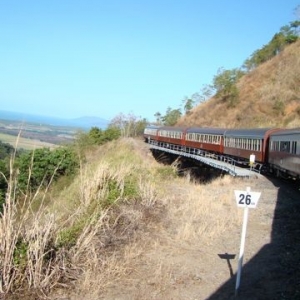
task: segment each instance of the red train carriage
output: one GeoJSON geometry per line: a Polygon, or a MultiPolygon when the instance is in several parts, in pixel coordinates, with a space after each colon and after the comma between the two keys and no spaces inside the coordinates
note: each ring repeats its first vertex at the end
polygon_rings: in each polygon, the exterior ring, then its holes
{"type": "Polygon", "coordinates": [[[185,135],[186,129],[185,127],[179,127],[163,126],[158,129],[157,136],[157,141],[160,143],[164,143],[178,145],[184,146],[185,135]]]}
{"type": "Polygon", "coordinates": [[[241,159],[245,162],[249,162],[250,155],[255,154],[255,162],[263,163],[267,162],[268,152],[268,146],[269,138],[270,134],[278,130],[279,129],[261,128],[256,129],[234,129],[226,130],[224,134],[224,154],[232,156],[241,159]]]}
{"type": "Polygon", "coordinates": [[[223,152],[223,137],[225,130],[226,129],[214,128],[203,128],[191,127],[193,128],[189,128],[186,130],[185,139],[185,144],[187,147],[196,148],[211,152],[218,154],[222,154],[223,152]]]}
{"type": "Polygon", "coordinates": [[[291,176],[296,178],[300,178],[300,128],[297,129],[285,130],[275,132],[270,135],[269,144],[269,155],[268,160],[270,171],[275,173],[279,176],[291,176]]]}

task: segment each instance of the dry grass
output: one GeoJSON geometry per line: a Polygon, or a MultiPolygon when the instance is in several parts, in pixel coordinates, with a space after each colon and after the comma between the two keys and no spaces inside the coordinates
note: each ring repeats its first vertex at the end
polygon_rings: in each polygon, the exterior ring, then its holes
{"type": "Polygon", "coordinates": [[[149,224],[147,234],[142,235],[137,239],[126,245],[126,251],[120,251],[120,262],[119,267],[123,270],[123,274],[118,273],[116,277],[111,277],[111,281],[105,288],[87,299],[94,299],[106,294],[109,299],[117,299],[122,292],[122,299],[183,299],[175,287],[191,280],[196,282],[202,278],[204,270],[198,271],[196,260],[200,259],[213,259],[214,255],[211,250],[216,241],[221,239],[226,232],[235,230],[241,226],[242,214],[235,205],[232,193],[233,186],[240,188],[249,183],[226,176],[205,185],[197,185],[184,178],[178,178],[172,181],[161,181],[157,187],[162,196],[157,202],[165,208],[159,220],[149,224]],[[189,261],[191,253],[195,260],[189,261]],[[113,288],[121,284],[121,288],[113,288]]]}
{"type": "Polygon", "coordinates": [[[63,286],[71,286],[73,281],[77,283],[81,294],[90,291],[92,286],[97,294],[113,280],[124,274],[129,270],[125,259],[120,265],[120,251],[130,258],[134,253],[126,253],[126,246],[130,240],[134,240],[136,231],[153,215],[151,211],[157,201],[156,185],[151,180],[153,173],[151,169],[151,164],[147,164],[147,159],[142,161],[142,153],[134,152],[135,145],[133,141],[120,140],[103,146],[100,155],[93,155],[81,168],[80,173],[71,185],[67,186],[59,193],[51,194],[51,184],[45,189],[39,188],[35,194],[18,196],[17,191],[17,173],[13,168],[14,158],[11,162],[11,175],[8,181],[9,186],[0,220],[0,267],[1,271],[0,286],[0,293],[9,296],[12,292],[16,298],[19,293],[33,290],[41,297],[45,297],[54,287],[63,286]],[[119,250],[118,245],[124,245],[119,250]]]}
{"type": "Polygon", "coordinates": [[[227,231],[236,229],[241,223],[241,214],[232,203],[232,185],[244,185],[244,182],[226,176],[205,185],[195,184],[190,177],[180,178],[165,176],[167,167],[173,175],[174,167],[159,165],[149,153],[147,146],[141,141],[127,139],[110,143],[96,150],[82,166],[80,174],[70,185],[61,190],[59,194],[50,196],[51,201],[45,201],[52,187],[45,191],[40,190],[22,209],[22,216],[16,202],[16,181],[10,180],[10,187],[0,224],[0,243],[1,293],[8,295],[14,291],[14,299],[26,290],[37,292],[39,298],[51,298],[68,297],[72,299],[96,299],[107,293],[121,292],[117,287],[120,283],[126,289],[130,299],[157,299],[166,298],[171,289],[178,283],[183,282],[192,277],[198,280],[198,271],[191,275],[192,262],[186,262],[184,254],[188,249],[209,258],[211,245],[227,231]],[[151,287],[151,293],[145,296],[144,285],[151,287]],[[38,198],[40,204],[37,209],[33,209],[38,198]]]}
{"type": "Polygon", "coordinates": [[[174,189],[178,189],[178,194],[171,193],[172,197],[165,200],[168,207],[168,212],[176,217],[176,216],[180,217],[181,221],[180,223],[181,227],[177,226],[176,233],[172,238],[172,240],[190,243],[195,243],[195,241],[200,239],[202,243],[209,244],[216,238],[226,231],[237,225],[240,220],[236,208],[232,204],[232,190],[233,178],[229,177],[223,177],[225,178],[218,179],[208,184],[204,185],[195,184],[186,182],[187,181],[176,180],[174,184],[174,189]],[[182,189],[182,193],[180,195],[180,189],[182,189]]]}

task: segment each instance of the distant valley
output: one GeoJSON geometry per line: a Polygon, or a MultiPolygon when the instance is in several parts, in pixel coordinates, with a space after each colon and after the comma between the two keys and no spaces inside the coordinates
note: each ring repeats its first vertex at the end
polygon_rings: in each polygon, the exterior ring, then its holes
{"type": "Polygon", "coordinates": [[[42,147],[46,146],[67,144],[72,142],[77,132],[82,131],[87,131],[93,127],[97,127],[101,129],[106,129],[109,123],[107,120],[96,117],[85,117],[73,119],[63,119],[44,116],[23,114],[23,113],[3,111],[0,110],[0,140],[3,142],[9,143],[15,146],[17,137],[20,133],[22,143],[18,144],[18,148],[30,149],[36,147],[42,147]]]}

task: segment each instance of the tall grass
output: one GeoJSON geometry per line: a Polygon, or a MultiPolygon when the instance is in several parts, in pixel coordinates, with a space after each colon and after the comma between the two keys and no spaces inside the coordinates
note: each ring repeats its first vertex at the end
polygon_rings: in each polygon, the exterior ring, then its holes
{"type": "MultiPolygon", "coordinates": [[[[15,167],[13,156],[10,163],[10,176],[7,180],[8,186],[2,213],[0,217],[0,294],[5,295],[16,294],[34,290],[40,297],[44,297],[52,291],[54,287],[69,286],[75,281],[80,282],[81,290],[90,287],[87,282],[97,274],[97,283],[92,281],[97,289],[103,288],[108,282],[107,274],[110,278],[124,273],[126,268],[118,263],[117,252],[104,250],[120,243],[126,245],[128,239],[134,237],[135,232],[144,216],[144,209],[153,207],[156,202],[155,185],[149,182],[144,185],[145,177],[150,176],[145,170],[140,158],[133,153],[130,144],[124,141],[117,144],[112,143],[104,147],[98,160],[96,155],[88,162],[82,163],[79,174],[70,185],[65,187],[60,193],[53,193],[56,184],[51,181],[45,189],[43,182],[33,194],[29,193],[30,171],[27,191],[22,194],[18,192],[18,172],[15,167]]],[[[29,170],[33,167],[33,158],[29,170]]]]}
{"type": "MultiPolygon", "coordinates": [[[[196,185],[190,177],[178,178],[174,175],[174,166],[161,166],[148,154],[149,150],[142,149],[143,143],[128,139],[109,143],[97,149],[81,167],[77,177],[67,185],[53,183],[45,188],[40,187],[34,194],[18,195],[18,173],[11,160],[11,175],[8,181],[9,186],[6,196],[6,200],[0,220],[0,269],[1,273],[0,292],[4,295],[18,294],[35,291],[39,298],[56,297],[58,293],[67,297],[72,289],[74,299],[96,299],[105,291],[121,282],[125,283],[143,275],[141,264],[153,271],[152,284],[158,295],[162,295],[169,284],[174,281],[175,266],[167,265],[167,255],[180,256],[180,250],[187,248],[206,247],[226,231],[235,227],[241,218],[231,204],[232,198],[227,194],[233,179],[225,177],[206,185],[196,185]]],[[[135,297],[140,291],[134,291],[135,297]]]]}

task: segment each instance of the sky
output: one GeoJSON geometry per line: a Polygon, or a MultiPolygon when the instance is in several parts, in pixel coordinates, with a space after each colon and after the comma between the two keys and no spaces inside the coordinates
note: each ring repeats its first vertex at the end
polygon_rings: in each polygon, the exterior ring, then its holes
{"type": "Polygon", "coordinates": [[[110,120],[119,115],[131,115],[153,121],[157,112],[164,116],[168,109],[182,109],[183,100],[195,93],[200,93],[203,87],[212,83],[220,68],[227,69],[239,68],[253,52],[269,42],[273,36],[283,26],[297,19],[296,7],[300,4],[300,0],[211,0],[207,1],[201,0],[0,0],[0,110],[4,110],[62,118],[76,118],[86,116],[92,116],[110,120]]]}

